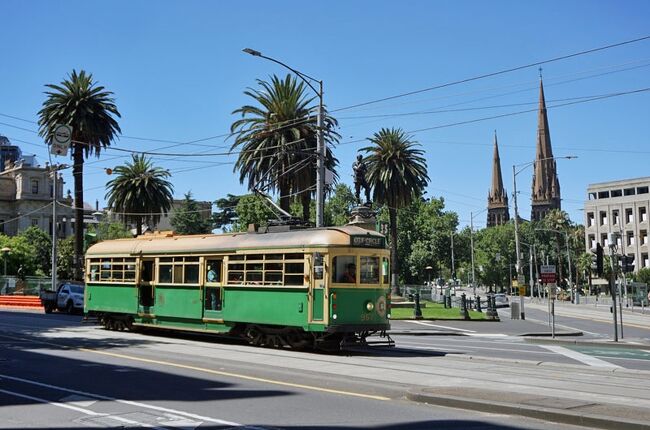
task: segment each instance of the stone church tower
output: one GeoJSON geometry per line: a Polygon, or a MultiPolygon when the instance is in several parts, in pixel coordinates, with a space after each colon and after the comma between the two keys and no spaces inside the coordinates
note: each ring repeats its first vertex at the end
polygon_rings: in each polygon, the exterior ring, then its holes
{"type": "Polygon", "coordinates": [[[494,143],[494,148],[491,189],[489,190],[488,197],[487,227],[491,227],[501,225],[507,223],[509,220],[508,199],[507,194],[503,186],[503,184],[498,146],[496,132],[495,130],[494,143]]]}
{"type": "Polygon", "coordinates": [[[538,221],[543,219],[550,210],[555,209],[561,209],[560,185],[557,175],[556,162],[553,158],[549,128],[542,81],[540,80],[538,124],[536,151],[536,158],[533,166],[532,197],[531,221],[538,221]]]}

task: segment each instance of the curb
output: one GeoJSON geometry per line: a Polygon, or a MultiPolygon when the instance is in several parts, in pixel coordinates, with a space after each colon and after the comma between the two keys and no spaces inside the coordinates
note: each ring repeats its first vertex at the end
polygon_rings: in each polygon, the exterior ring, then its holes
{"type": "Polygon", "coordinates": [[[594,414],[583,414],[575,412],[542,407],[531,407],[518,404],[493,401],[486,401],[454,396],[430,394],[422,391],[411,390],[407,392],[406,399],[413,401],[435,405],[494,413],[512,414],[531,418],[565,424],[596,428],[624,430],[641,430],[650,428],[647,422],[643,421],[631,420],[594,414]]]}
{"type": "MultiPolygon", "coordinates": [[[[537,338],[540,337],[552,337],[552,332],[535,332],[531,333],[523,333],[516,336],[525,337],[537,338]]],[[[568,331],[561,332],[556,332],[554,336],[567,337],[583,336],[585,334],[581,331],[576,331],[572,332],[568,331]]]]}
{"type": "MultiPolygon", "coordinates": [[[[641,343],[617,342],[609,340],[602,341],[590,340],[564,339],[542,339],[533,337],[529,337],[524,339],[527,343],[548,344],[555,344],[559,343],[562,344],[579,345],[603,347],[624,348],[630,349],[631,348],[649,348],[650,345],[641,343]]],[[[557,332],[555,336],[558,336],[557,332]]]]}

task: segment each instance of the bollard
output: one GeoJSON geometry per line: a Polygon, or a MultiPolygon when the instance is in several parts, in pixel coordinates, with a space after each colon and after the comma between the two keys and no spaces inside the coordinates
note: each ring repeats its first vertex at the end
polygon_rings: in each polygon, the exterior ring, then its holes
{"type": "Polygon", "coordinates": [[[420,305],[420,296],[419,292],[416,292],[414,296],[415,299],[414,316],[415,319],[422,319],[422,313],[420,305]]]}
{"type": "Polygon", "coordinates": [[[482,312],[481,305],[481,301],[480,296],[476,296],[476,308],[475,306],[476,311],[481,312],[482,312]]]}
{"type": "Polygon", "coordinates": [[[466,295],[464,292],[461,296],[460,313],[461,317],[465,320],[469,320],[470,319],[467,307],[467,300],[466,295]]]}

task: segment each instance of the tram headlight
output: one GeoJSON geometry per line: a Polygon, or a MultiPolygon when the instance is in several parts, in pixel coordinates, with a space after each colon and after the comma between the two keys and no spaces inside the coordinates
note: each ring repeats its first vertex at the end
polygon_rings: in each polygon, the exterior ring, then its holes
{"type": "Polygon", "coordinates": [[[336,320],[337,318],[337,314],[333,314],[332,317],[332,319],[336,320]]]}
{"type": "Polygon", "coordinates": [[[371,302],[367,302],[366,304],[366,308],[369,312],[373,310],[374,308],[374,304],[371,302]]]}

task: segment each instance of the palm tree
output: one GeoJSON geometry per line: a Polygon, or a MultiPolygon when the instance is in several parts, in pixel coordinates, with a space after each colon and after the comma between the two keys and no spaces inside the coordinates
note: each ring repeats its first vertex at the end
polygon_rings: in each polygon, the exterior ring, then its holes
{"type": "MultiPolygon", "coordinates": [[[[244,93],[255,101],[256,105],[245,105],[232,112],[242,117],[231,124],[231,132],[237,136],[230,150],[240,150],[234,170],[240,172],[240,183],[247,181],[248,189],[269,189],[280,193],[280,208],[289,211],[291,196],[298,196],[303,206],[303,218],[306,222],[309,218],[309,209],[316,173],[315,165],[316,135],[317,131],[316,116],[318,105],[312,105],[314,97],[309,98],[305,97],[305,84],[290,75],[283,80],[274,75],[269,82],[257,80],[260,89],[247,89],[244,93]]],[[[324,127],[324,138],[328,145],[325,164],[328,169],[333,170],[338,163],[330,148],[332,144],[338,142],[340,136],[334,129],[337,125],[337,121],[325,112],[323,121],[324,127]]]]}
{"type": "Polygon", "coordinates": [[[136,231],[139,236],[142,232],[142,225],[144,221],[151,225],[159,222],[161,213],[167,213],[172,206],[173,200],[173,185],[166,179],[171,176],[169,171],[154,166],[144,155],[132,155],[132,160],[124,165],[116,167],[114,173],[118,176],[107,183],[108,192],[105,197],[110,208],[117,212],[122,213],[122,217],[126,224],[129,219],[136,224],[136,231]]]}
{"type": "Polygon", "coordinates": [[[51,84],[45,86],[51,90],[44,92],[47,96],[39,113],[39,134],[45,139],[48,144],[52,143],[54,129],[57,124],[64,124],[72,127],[72,148],[73,170],[75,197],[75,241],[74,254],[75,278],[80,280],[83,263],[83,214],[83,166],[84,160],[94,153],[98,158],[102,148],[109,146],[121,130],[116,119],[120,115],[112,97],[113,93],[93,81],[93,75],[82,70],[78,73],[74,69],[66,80],[62,81],[59,85],[51,84]]]}
{"type": "Polygon", "coordinates": [[[387,206],[389,213],[391,248],[391,282],[393,294],[400,294],[397,278],[399,272],[397,252],[397,211],[421,196],[423,189],[429,181],[427,173],[426,161],[423,156],[424,151],[420,149],[414,149],[417,143],[401,129],[389,129],[383,128],[368,139],[374,145],[361,148],[367,154],[365,161],[368,167],[367,180],[373,190],[373,201],[387,206]]]}

